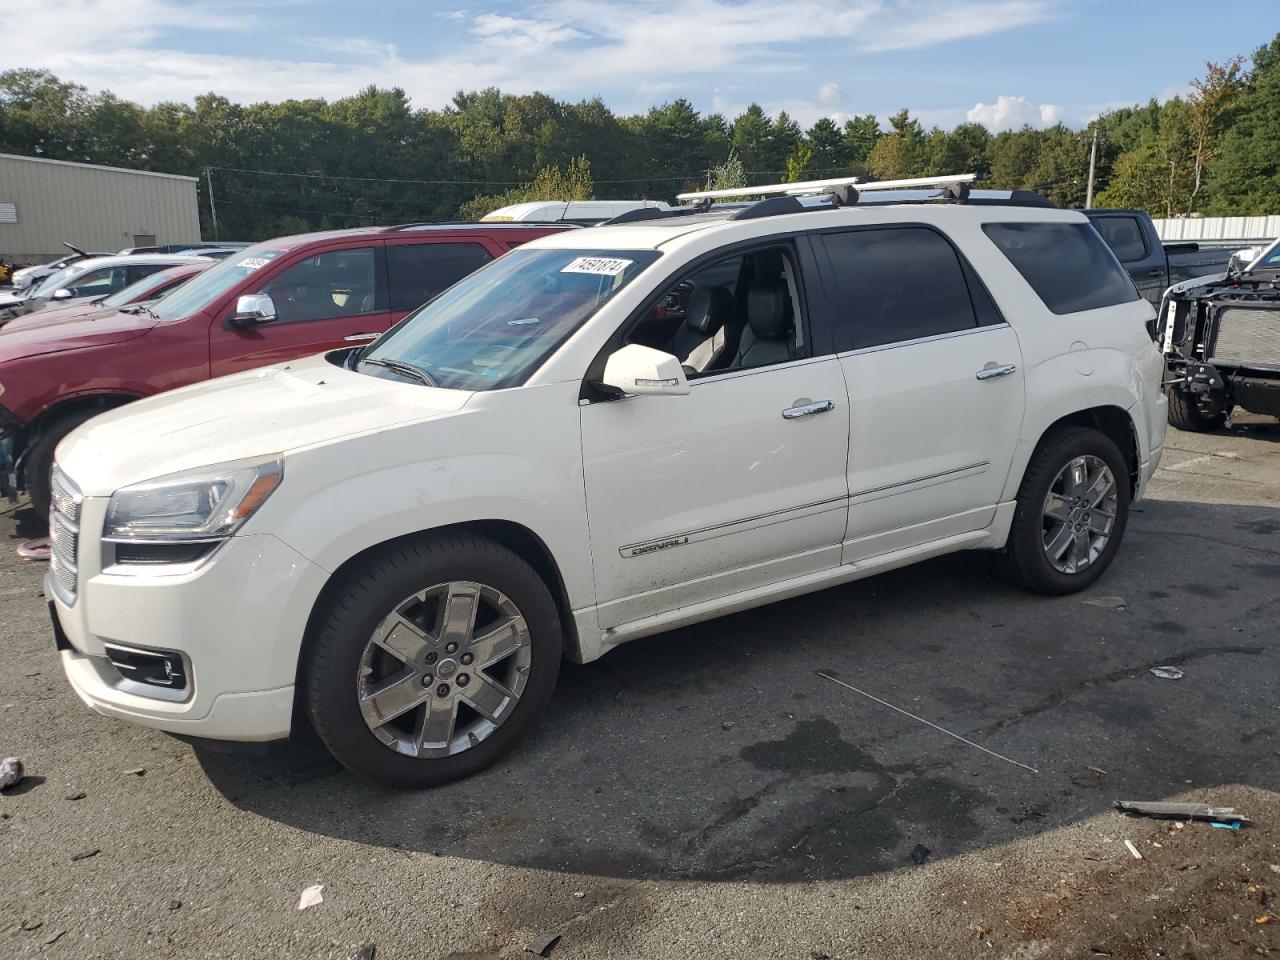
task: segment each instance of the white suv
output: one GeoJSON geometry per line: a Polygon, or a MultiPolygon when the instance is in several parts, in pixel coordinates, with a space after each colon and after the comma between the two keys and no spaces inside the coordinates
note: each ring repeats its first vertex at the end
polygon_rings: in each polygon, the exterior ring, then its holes
{"type": "Polygon", "coordinates": [[[192,737],[259,742],[286,737],[304,716],[343,765],[385,784],[426,787],[490,765],[529,731],[552,694],[562,656],[585,663],[630,640],[964,549],[1003,550],[1014,580],[1040,593],[1065,594],[1093,583],[1116,556],[1130,508],[1159,462],[1166,428],[1161,359],[1145,331],[1153,312],[1083,215],[1039,206],[974,202],[813,204],[781,196],[736,208],[637,212],[630,222],[556,234],[528,243],[461,281],[370,345],[214,380],[129,405],[90,420],[59,445],[54,474],[53,561],[47,584],[63,666],[75,690],[96,712],[192,737]]]}

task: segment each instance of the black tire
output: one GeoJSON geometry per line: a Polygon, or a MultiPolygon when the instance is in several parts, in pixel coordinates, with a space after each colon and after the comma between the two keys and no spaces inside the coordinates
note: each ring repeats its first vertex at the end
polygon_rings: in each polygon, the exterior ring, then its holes
{"type": "Polygon", "coordinates": [[[1021,484],[1005,554],[1006,573],[1017,585],[1046,595],[1064,595],[1085,589],[1101,577],[1114,558],[1125,532],[1131,499],[1130,469],[1123,454],[1111,439],[1099,431],[1082,427],[1066,427],[1045,438],[1032,457],[1021,484]],[[1044,544],[1044,505],[1054,481],[1070,461],[1081,456],[1096,456],[1108,466],[1116,482],[1116,515],[1107,543],[1099,555],[1083,569],[1073,573],[1063,573],[1050,563],[1044,544]]]}
{"type": "Polygon", "coordinates": [[[1169,423],[1177,429],[1190,432],[1211,432],[1223,426],[1229,412],[1223,398],[1208,400],[1200,395],[1175,387],[1167,390],[1169,423]]]}
{"type": "Polygon", "coordinates": [[[314,636],[304,653],[301,697],[317,735],[336,759],[354,773],[392,787],[417,789],[435,786],[470,776],[494,764],[533,728],[553,694],[563,650],[563,635],[557,607],[544,581],[528,563],[504,547],[476,535],[426,535],[402,541],[377,554],[338,585],[313,623],[314,636]],[[357,676],[364,650],[377,625],[407,597],[434,584],[468,580],[492,587],[511,600],[524,618],[530,634],[530,661],[525,687],[509,717],[480,742],[452,756],[418,759],[399,753],[376,738],[365,721],[357,701],[357,676]]]}
{"type": "Polygon", "coordinates": [[[73,430],[99,412],[95,410],[67,415],[51,422],[37,433],[30,444],[24,466],[25,483],[33,508],[43,521],[48,522],[51,498],[50,478],[56,446],[73,430]]]}

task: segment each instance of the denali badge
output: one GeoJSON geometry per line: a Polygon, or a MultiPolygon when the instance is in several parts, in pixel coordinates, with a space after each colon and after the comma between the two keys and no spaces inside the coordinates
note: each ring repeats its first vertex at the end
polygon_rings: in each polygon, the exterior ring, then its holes
{"type": "Polygon", "coordinates": [[[620,554],[627,558],[635,557],[687,544],[690,539],[686,536],[676,537],[620,548],[620,554]]]}

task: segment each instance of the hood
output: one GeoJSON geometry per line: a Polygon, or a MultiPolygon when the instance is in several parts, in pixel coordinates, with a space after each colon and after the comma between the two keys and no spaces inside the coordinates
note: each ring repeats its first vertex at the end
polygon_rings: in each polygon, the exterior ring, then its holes
{"type": "MultiPolygon", "coordinates": [[[[85,318],[94,319],[115,313],[117,308],[105,307],[96,304],[87,298],[82,298],[70,303],[46,306],[42,309],[19,315],[7,321],[0,319],[0,326],[9,331],[31,328],[36,325],[42,326],[85,318]]],[[[144,320],[152,320],[144,315],[144,320]]]]}
{"type": "Polygon", "coordinates": [[[146,313],[128,313],[114,310],[86,315],[58,316],[59,311],[39,311],[16,318],[0,327],[0,364],[17,359],[128,341],[142,335],[159,322],[146,313]]]}
{"type": "Polygon", "coordinates": [[[1184,296],[1195,291],[1199,288],[1211,286],[1225,282],[1228,278],[1228,274],[1224,272],[1200,276],[1183,281],[1168,288],[1164,296],[1184,296]]]}
{"type": "Polygon", "coordinates": [[[27,298],[25,292],[17,290],[11,290],[11,291],[0,293],[0,308],[10,307],[24,302],[27,298]]]}
{"type": "Polygon", "coordinates": [[[274,455],[459,412],[472,396],[470,392],[434,388],[354,373],[316,356],[284,365],[263,368],[194,385],[108,411],[75,430],[58,447],[55,459],[86,496],[106,496],[123,486],[206,465],[274,455]]]}

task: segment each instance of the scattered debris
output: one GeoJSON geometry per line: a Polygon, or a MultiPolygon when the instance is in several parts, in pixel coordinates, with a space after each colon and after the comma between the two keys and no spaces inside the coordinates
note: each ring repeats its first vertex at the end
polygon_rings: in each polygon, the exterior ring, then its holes
{"type": "Polygon", "coordinates": [[[1280,864],[1271,864],[1269,866],[1272,873],[1280,874],[1280,864]]]}
{"type": "Polygon", "coordinates": [[[1222,822],[1213,821],[1209,824],[1212,828],[1234,830],[1238,831],[1242,828],[1242,824],[1239,822],[1226,823],[1222,822]]]}
{"type": "Polygon", "coordinates": [[[721,725],[722,729],[726,731],[731,730],[735,725],[735,723],[731,721],[723,721],[721,725]]]}
{"type": "Polygon", "coordinates": [[[1097,767],[1091,766],[1086,766],[1086,769],[1093,772],[1103,776],[1107,776],[1107,771],[1103,769],[1097,767]]]}
{"type": "Polygon", "coordinates": [[[1093,767],[1086,767],[1084,771],[1073,777],[1071,782],[1077,786],[1092,789],[1101,789],[1104,785],[1105,772],[1099,770],[1093,767]]]}
{"type": "Polygon", "coordinates": [[[100,853],[100,849],[95,848],[90,850],[85,851],[72,855],[71,860],[74,862],[89,859],[95,857],[100,853]]]}
{"type": "Polygon", "coordinates": [[[1091,945],[1090,950],[1091,954],[1095,956],[1110,957],[1114,954],[1103,947],[1098,945],[1091,945]]]}
{"type": "Polygon", "coordinates": [[[0,790],[5,790],[17,784],[23,779],[24,769],[22,761],[16,757],[9,757],[0,762],[0,790]]]}
{"type": "Polygon", "coordinates": [[[1274,917],[1270,914],[1263,914],[1254,919],[1255,924],[1263,925],[1272,923],[1274,921],[1274,917]]]}
{"type": "Polygon", "coordinates": [[[917,844],[910,853],[910,857],[915,864],[922,865],[926,862],[932,851],[927,847],[922,844],[917,844]]]}
{"type": "Polygon", "coordinates": [[[376,944],[372,943],[366,943],[357,950],[357,952],[350,957],[349,960],[374,960],[376,953],[376,944]]]}
{"type": "Polygon", "coordinates": [[[123,771],[124,775],[144,776],[146,772],[146,768],[138,767],[140,768],[134,768],[123,771]]]}
{"type": "Polygon", "coordinates": [[[1184,672],[1179,668],[1172,666],[1157,666],[1150,669],[1150,673],[1159,678],[1164,679],[1177,680],[1184,677],[1184,672]]]}
{"type": "Polygon", "coordinates": [[[1153,802],[1117,801],[1116,808],[1125,813],[1136,816],[1144,816],[1159,819],[1192,820],[1225,825],[1253,826],[1253,822],[1249,818],[1236,813],[1234,807],[1216,807],[1206,804],[1174,802],[1153,802]]]}
{"type": "Polygon", "coordinates": [[[168,909],[171,911],[176,911],[182,907],[182,901],[177,899],[171,899],[168,903],[168,909]]]}
{"type": "Polygon", "coordinates": [[[585,891],[574,891],[572,895],[577,899],[581,899],[585,897],[585,891]]]}
{"type": "Polygon", "coordinates": [[[1088,598],[1082,601],[1084,604],[1106,609],[1122,609],[1127,606],[1127,602],[1124,598],[1117,596],[1098,596],[1088,598]]]}
{"type": "Polygon", "coordinates": [[[64,930],[59,930],[51,936],[45,939],[44,944],[47,945],[51,945],[60,939],[67,932],[64,930]]]}
{"type": "Polygon", "coordinates": [[[827,671],[819,670],[816,675],[846,688],[906,716],[990,755],[1038,775],[1039,771],[1035,768],[995,752],[942,727],[855,687],[839,679],[827,671]]]}
{"type": "Polygon", "coordinates": [[[827,952],[819,950],[811,950],[809,953],[809,960],[831,960],[830,956],[827,952]]]}
{"type": "Polygon", "coordinates": [[[319,904],[323,902],[322,892],[323,888],[323,884],[317,884],[305,888],[301,893],[299,902],[297,906],[297,911],[302,911],[319,904]]]}
{"type": "Polygon", "coordinates": [[[43,537],[24,542],[17,547],[17,555],[26,562],[46,562],[50,559],[51,545],[48,537],[43,537]]]}
{"type": "Polygon", "coordinates": [[[73,794],[67,795],[64,799],[68,801],[77,801],[86,798],[87,794],[83,792],[78,792],[73,794]]]}
{"type": "Polygon", "coordinates": [[[535,939],[525,947],[525,951],[541,957],[549,957],[551,953],[561,940],[561,934],[548,934],[535,939]]]}
{"type": "Polygon", "coordinates": [[[20,930],[27,932],[32,932],[43,926],[43,921],[39,920],[31,920],[23,919],[20,923],[20,930]]]}
{"type": "Polygon", "coordinates": [[[1135,859],[1142,860],[1143,858],[1141,854],[1131,840],[1125,838],[1123,842],[1126,847],[1135,859]]]}

